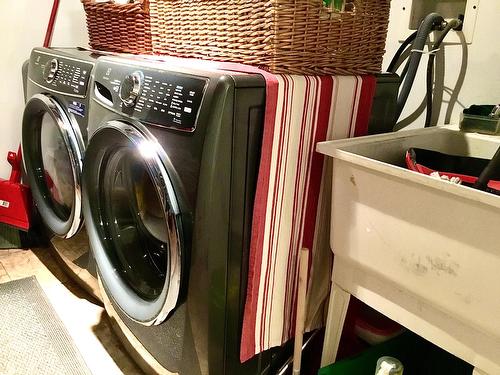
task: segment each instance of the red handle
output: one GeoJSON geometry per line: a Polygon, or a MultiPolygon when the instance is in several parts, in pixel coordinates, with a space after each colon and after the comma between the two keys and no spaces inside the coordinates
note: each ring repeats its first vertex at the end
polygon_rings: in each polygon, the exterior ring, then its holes
{"type": "Polygon", "coordinates": [[[21,181],[21,173],[22,157],[21,146],[19,146],[17,154],[15,152],[11,151],[8,152],[7,160],[12,167],[12,169],[9,180],[12,183],[20,183],[21,181]]]}
{"type": "Polygon", "coordinates": [[[57,14],[59,5],[59,0],[54,0],[54,2],[52,8],[46,33],[43,46],[47,48],[50,47],[53,33],[54,26],[56,19],[57,14]]]}

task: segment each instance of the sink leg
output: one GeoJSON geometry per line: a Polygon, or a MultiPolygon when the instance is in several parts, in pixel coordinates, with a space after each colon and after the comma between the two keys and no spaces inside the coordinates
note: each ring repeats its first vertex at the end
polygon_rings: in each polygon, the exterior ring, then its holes
{"type": "Polygon", "coordinates": [[[326,327],[321,363],[321,368],[335,362],[346,315],[350,298],[350,294],[337,285],[338,284],[333,283],[330,296],[326,327]]]}
{"type": "Polygon", "coordinates": [[[472,375],[488,375],[488,374],[482,371],[477,368],[474,368],[473,373],[472,375]]]}

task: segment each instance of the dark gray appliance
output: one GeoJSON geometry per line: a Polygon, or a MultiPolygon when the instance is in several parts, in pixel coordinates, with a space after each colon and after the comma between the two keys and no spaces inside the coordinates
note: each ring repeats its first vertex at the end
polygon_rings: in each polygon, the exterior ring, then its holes
{"type": "Polygon", "coordinates": [[[93,267],[89,254],[89,246],[84,231],[78,232],[82,227],[84,221],[81,207],[81,177],[87,134],[90,80],[97,56],[89,52],[73,48],[34,48],[29,59],[25,93],[27,102],[24,110],[22,128],[22,146],[25,171],[32,194],[42,220],[49,230],[60,238],[53,238],[52,242],[61,257],[68,265],[72,274],[76,277],[83,271],[77,279],[85,278],[84,286],[91,282],[91,291],[97,287],[96,281],[85,272],[93,267]]]}
{"type": "Polygon", "coordinates": [[[87,229],[96,261],[104,304],[126,346],[144,369],[151,373],[191,375],[204,374],[220,375],[272,374],[276,372],[278,350],[266,352],[243,364],[238,361],[246,286],[253,201],[259,160],[265,98],[265,82],[260,75],[213,72],[157,62],[103,56],[96,64],[89,123],[90,138],[84,162],[83,177],[83,205],[87,229]]]}

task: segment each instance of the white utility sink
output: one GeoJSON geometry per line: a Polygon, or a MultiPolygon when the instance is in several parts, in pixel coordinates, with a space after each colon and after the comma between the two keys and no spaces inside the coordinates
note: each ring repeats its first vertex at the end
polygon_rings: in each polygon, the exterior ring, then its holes
{"type": "MultiPolygon", "coordinates": [[[[411,147],[425,148],[445,153],[491,158],[500,144],[500,137],[463,133],[451,128],[441,127],[401,132],[354,139],[319,143],[316,150],[333,158],[332,215],[331,246],[335,255],[333,282],[340,292],[354,295],[419,334],[472,364],[485,373],[500,374],[500,197],[466,187],[453,184],[407,170],[404,159],[405,151],[411,147]]],[[[330,331],[339,329],[333,325],[342,323],[342,305],[335,322],[330,319],[330,331]]],[[[325,356],[335,357],[336,349],[325,356]]]]}

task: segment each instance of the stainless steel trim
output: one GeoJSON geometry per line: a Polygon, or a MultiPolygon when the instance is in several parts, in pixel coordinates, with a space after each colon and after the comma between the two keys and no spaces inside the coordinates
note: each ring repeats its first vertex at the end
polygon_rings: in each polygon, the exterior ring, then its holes
{"type": "Polygon", "coordinates": [[[181,214],[174,188],[167,171],[162,161],[166,156],[162,147],[157,141],[146,136],[133,126],[117,120],[113,120],[108,122],[103,126],[98,129],[101,130],[107,128],[115,129],[127,137],[130,142],[137,148],[148,168],[148,173],[152,179],[160,200],[166,222],[170,255],[169,273],[162,290],[167,294],[162,293],[159,298],[163,298],[162,308],[157,315],[153,319],[145,321],[137,321],[134,317],[127,313],[118,300],[114,299],[121,308],[123,312],[133,320],[144,325],[156,325],[161,324],[175,307],[180,293],[181,276],[181,267],[182,235],[178,230],[182,227],[181,214]]]}
{"type": "Polygon", "coordinates": [[[142,344],[135,336],[121,319],[115,310],[107,294],[101,280],[98,276],[98,282],[101,292],[102,300],[106,311],[110,318],[113,328],[129,353],[144,372],[150,375],[178,375],[180,374],[170,372],[163,367],[142,344]]]}
{"type": "MultiPolygon", "coordinates": [[[[43,85],[40,84],[34,81],[30,78],[27,79],[33,84],[37,86],[50,92],[50,93],[54,93],[66,96],[74,97],[79,98],[84,98],[88,95],[83,95],[73,94],[67,93],[52,89],[50,87],[43,85]]],[[[89,77],[89,85],[91,79],[89,77]]]]}
{"type": "Polygon", "coordinates": [[[66,113],[56,100],[44,94],[37,94],[32,97],[43,102],[49,111],[49,113],[57,125],[67,149],[70,160],[73,177],[74,189],[74,212],[72,225],[64,237],[65,238],[71,237],[80,229],[82,222],[82,197],[81,176],[83,164],[84,150],[84,142],[78,125],[66,113]]]}

